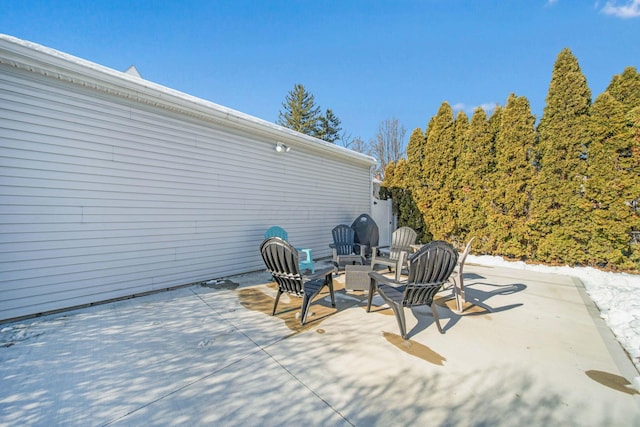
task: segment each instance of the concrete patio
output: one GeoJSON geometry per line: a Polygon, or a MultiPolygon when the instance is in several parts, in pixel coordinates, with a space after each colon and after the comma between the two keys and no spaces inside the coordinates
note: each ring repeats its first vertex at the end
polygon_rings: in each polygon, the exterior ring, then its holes
{"type": "Polygon", "coordinates": [[[439,335],[428,307],[407,311],[409,341],[400,339],[395,318],[376,296],[372,313],[366,313],[366,293],[344,291],[344,274],[335,278],[337,307],[332,309],[326,292],[310,308],[314,314],[303,328],[298,323],[299,299],[282,296],[276,317],[270,316],[275,288],[266,272],[258,272],[156,294],[0,325],[0,426],[208,425],[429,426],[640,426],[640,394],[628,384],[638,373],[600,317],[579,281],[570,277],[466,264],[465,275],[469,304],[462,315],[456,314],[445,290],[437,304],[445,334],[439,335]]]}

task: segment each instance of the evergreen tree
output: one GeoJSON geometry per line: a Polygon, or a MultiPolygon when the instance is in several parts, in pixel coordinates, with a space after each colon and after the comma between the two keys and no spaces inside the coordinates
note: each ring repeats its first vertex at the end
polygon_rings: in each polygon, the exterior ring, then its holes
{"type": "Polygon", "coordinates": [[[502,127],[503,107],[498,104],[494,110],[490,118],[489,117],[489,122],[493,135],[494,142],[497,137],[500,131],[501,125],[502,127]]]}
{"type": "Polygon", "coordinates": [[[461,155],[465,149],[468,143],[468,139],[469,119],[464,111],[459,111],[456,116],[454,122],[454,158],[457,166],[459,159],[461,155]]]}
{"type": "Polygon", "coordinates": [[[340,126],[341,122],[339,118],[335,115],[331,109],[327,109],[324,115],[319,117],[317,126],[313,134],[315,137],[331,143],[334,143],[340,139],[340,132],[342,129],[340,126]]]}
{"type": "Polygon", "coordinates": [[[516,258],[526,258],[530,252],[529,242],[528,217],[534,171],[533,157],[536,139],[535,126],[535,118],[532,114],[528,100],[524,97],[518,97],[511,93],[502,112],[500,129],[496,139],[495,148],[495,170],[492,176],[493,183],[490,196],[491,206],[489,212],[490,234],[495,244],[495,253],[516,258]]]}
{"type": "Polygon", "coordinates": [[[591,124],[592,138],[588,154],[588,179],[586,187],[586,196],[592,206],[588,247],[591,264],[600,266],[630,268],[634,266],[629,257],[631,250],[631,231],[638,228],[640,218],[629,202],[640,195],[640,181],[636,168],[638,163],[631,154],[635,142],[632,136],[632,130],[627,124],[625,116],[624,105],[605,91],[595,101],[591,110],[591,124]]]}
{"type": "Polygon", "coordinates": [[[423,160],[425,155],[424,150],[426,141],[425,140],[425,136],[420,128],[416,128],[410,136],[409,141],[406,148],[407,160],[409,167],[413,169],[412,173],[419,174],[423,160]]]}
{"type": "Polygon", "coordinates": [[[456,212],[455,225],[451,238],[451,242],[457,246],[463,246],[468,232],[467,222],[468,218],[464,216],[463,210],[468,198],[465,186],[465,174],[469,171],[463,163],[463,154],[467,152],[469,143],[468,139],[469,121],[468,117],[464,111],[459,111],[454,121],[454,141],[453,150],[454,168],[451,172],[451,185],[454,189],[453,198],[451,206],[453,212],[456,212]]]}
{"type": "Polygon", "coordinates": [[[277,124],[308,135],[315,135],[317,131],[318,123],[320,116],[320,107],[316,106],[314,96],[305,89],[303,85],[299,84],[295,84],[293,89],[288,94],[285,100],[282,104],[282,109],[279,113],[277,124]]]}
{"type": "Polygon", "coordinates": [[[408,161],[404,159],[400,159],[387,165],[384,181],[380,193],[382,198],[391,198],[393,212],[396,216],[398,221],[398,227],[407,226],[413,228],[417,233],[417,242],[425,243],[431,240],[431,236],[426,229],[422,216],[414,200],[411,185],[412,177],[408,161]]]}
{"type": "Polygon", "coordinates": [[[617,101],[621,102],[627,111],[640,106],[640,75],[634,67],[627,67],[621,75],[615,75],[612,79],[606,91],[612,95],[617,101]]]}
{"type": "Polygon", "coordinates": [[[422,167],[425,157],[425,153],[426,137],[420,128],[416,128],[410,136],[407,146],[406,178],[404,180],[403,193],[399,202],[398,207],[400,213],[398,224],[400,226],[405,225],[414,229],[418,234],[417,241],[421,243],[425,243],[432,240],[432,235],[424,221],[422,211],[418,208],[419,202],[419,197],[422,180],[422,167]]]}
{"type": "MultiPolygon", "coordinates": [[[[640,184],[640,105],[628,111],[625,117],[632,136],[631,147],[629,154],[631,158],[631,164],[630,169],[636,178],[636,183],[640,184]]],[[[632,242],[634,251],[630,255],[631,260],[635,262],[638,269],[640,269],[640,226],[633,224],[632,231],[632,242]]],[[[633,210],[635,217],[640,216],[640,190],[637,190],[631,197],[628,204],[633,210]]]]}
{"type": "Polygon", "coordinates": [[[588,139],[588,120],[591,93],[577,60],[568,48],[560,52],[554,65],[551,81],[542,118],[538,127],[539,147],[539,163],[533,195],[531,214],[531,228],[534,233],[537,245],[536,258],[542,261],[561,261],[573,264],[582,264],[588,260],[587,250],[588,232],[587,228],[588,212],[584,197],[584,185],[586,174],[586,147],[588,139]]]}
{"type": "Polygon", "coordinates": [[[494,160],[494,141],[494,132],[484,109],[478,107],[474,112],[467,130],[466,143],[461,154],[458,171],[461,175],[461,184],[459,192],[464,198],[459,208],[459,223],[461,227],[461,244],[465,243],[472,237],[476,238],[474,246],[476,250],[491,254],[490,240],[487,231],[487,217],[488,201],[487,197],[494,160]]]}
{"type": "Polygon", "coordinates": [[[459,244],[475,236],[474,249],[481,252],[542,261],[603,266],[612,269],[640,270],[640,115],[638,74],[632,66],[613,78],[608,90],[591,106],[591,94],[577,61],[568,48],[559,53],[555,64],[543,116],[536,131],[528,100],[511,94],[504,108],[498,106],[487,121],[485,110],[476,110],[470,122],[462,112],[454,119],[450,106],[445,102],[430,120],[424,133],[419,129],[414,130],[407,146],[407,159],[389,162],[381,194],[392,195],[394,209],[400,224],[423,230],[421,241],[443,239],[459,244]]]}
{"type": "Polygon", "coordinates": [[[451,178],[455,165],[454,154],[454,137],[455,129],[452,109],[448,103],[444,102],[439,109],[437,114],[431,122],[425,146],[425,156],[422,166],[421,175],[422,179],[421,186],[417,195],[420,209],[423,213],[425,222],[434,238],[448,240],[455,230],[455,218],[450,209],[454,191],[451,178]]]}
{"type": "MultiPolygon", "coordinates": [[[[640,183],[640,75],[634,67],[627,67],[621,75],[615,75],[612,80],[606,91],[622,104],[625,111],[625,121],[631,138],[628,159],[630,166],[630,170],[634,171],[635,181],[640,183]]],[[[629,196],[632,198],[626,202],[633,210],[631,231],[633,244],[630,248],[634,249],[629,256],[630,260],[636,263],[636,267],[640,267],[640,226],[638,226],[636,220],[640,212],[640,193],[636,190],[635,195],[629,196]]]]}

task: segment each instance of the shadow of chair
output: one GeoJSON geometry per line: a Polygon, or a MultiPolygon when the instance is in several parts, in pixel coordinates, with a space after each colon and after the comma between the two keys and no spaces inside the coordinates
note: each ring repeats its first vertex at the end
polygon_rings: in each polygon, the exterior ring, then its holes
{"type": "Polygon", "coordinates": [[[278,289],[273,308],[272,315],[275,315],[276,310],[281,294],[286,293],[302,298],[301,317],[301,325],[305,323],[311,302],[320,292],[324,286],[328,287],[330,292],[332,307],[336,307],[333,283],[333,268],[324,269],[311,276],[303,276],[300,272],[298,256],[298,252],[291,244],[279,237],[271,237],[264,240],[260,247],[261,254],[268,271],[272,276],[277,285],[278,289]]]}
{"type": "Polygon", "coordinates": [[[368,258],[372,255],[372,246],[378,246],[379,242],[379,230],[377,225],[371,216],[365,213],[363,213],[354,220],[351,226],[355,232],[355,238],[356,252],[360,252],[362,245],[364,256],[368,258]]]}
{"type": "Polygon", "coordinates": [[[387,266],[391,272],[392,267],[395,268],[396,280],[400,280],[401,273],[403,268],[406,263],[408,256],[412,251],[411,245],[414,244],[417,238],[417,233],[409,227],[404,226],[397,229],[393,232],[392,237],[391,245],[382,247],[378,246],[372,247],[371,266],[373,269],[378,264],[387,266]],[[383,250],[388,247],[388,252],[383,250]]]}
{"type": "Polygon", "coordinates": [[[408,258],[408,277],[406,281],[400,281],[386,277],[376,272],[369,272],[370,282],[367,311],[370,312],[373,295],[377,291],[383,299],[393,309],[403,339],[407,338],[406,327],[406,321],[403,308],[423,305],[430,306],[433,315],[439,332],[443,333],[436,308],[434,304],[434,297],[437,293],[448,280],[456,265],[458,258],[458,253],[452,245],[443,241],[432,241],[422,247],[408,258]]]}
{"type": "Polygon", "coordinates": [[[333,261],[335,268],[338,269],[341,265],[352,264],[363,264],[365,259],[365,251],[364,246],[356,246],[355,239],[355,230],[351,227],[345,224],[340,224],[332,229],[333,244],[331,244],[333,261]]]}
{"type": "MultiPolygon", "coordinates": [[[[486,313],[497,313],[519,307],[523,305],[522,303],[514,303],[497,307],[488,305],[487,301],[498,296],[508,296],[525,290],[527,286],[521,283],[516,283],[504,285],[499,285],[475,280],[471,286],[465,288],[465,301],[474,306],[481,308],[486,313]],[[487,288],[494,289],[489,291],[487,288]]],[[[484,313],[471,310],[471,315],[484,313]]],[[[466,307],[464,312],[458,314],[467,314],[466,307]]],[[[481,276],[476,276],[480,279],[484,278],[481,276]]]]}
{"type": "MultiPolygon", "coordinates": [[[[299,265],[300,269],[309,269],[313,275],[315,272],[315,266],[312,257],[312,250],[308,248],[305,249],[301,248],[296,248],[297,251],[304,254],[305,258],[299,261],[299,265]]],[[[284,240],[288,242],[288,234],[286,230],[279,226],[271,226],[264,234],[265,239],[272,237],[279,237],[284,240]]]]}
{"type": "Polygon", "coordinates": [[[475,238],[476,237],[472,237],[468,242],[462,254],[459,258],[458,264],[456,268],[450,278],[450,280],[453,284],[453,293],[456,300],[457,311],[461,313],[464,309],[464,302],[466,302],[464,283],[463,278],[463,274],[464,264],[469,253],[471,248],[472,243],[475,238]]]}

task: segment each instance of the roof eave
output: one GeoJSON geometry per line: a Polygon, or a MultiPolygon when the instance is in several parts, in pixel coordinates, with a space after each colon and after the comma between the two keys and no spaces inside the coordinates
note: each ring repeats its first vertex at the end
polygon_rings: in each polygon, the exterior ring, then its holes
{"type": "Polygon", "coordinates": [[[77,85],[156,107],[194,117],[206,121],[223,125],[293,146],[301,146],[335,156],[345,157],[358,163],[362,163],[372,166],[377,163],[376,158],[347,149],[292,130],[253,116],[172,89],[59,51],[0,33],[0,63],[72,83],[77,85]]]}

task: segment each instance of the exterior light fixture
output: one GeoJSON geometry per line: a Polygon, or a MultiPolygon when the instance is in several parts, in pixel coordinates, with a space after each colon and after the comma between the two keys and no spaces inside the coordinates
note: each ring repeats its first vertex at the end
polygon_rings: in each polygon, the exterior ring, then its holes
{"type": "Polygon", "coordinates": [[[277,142],[276,145],[276,151],[280,153],[287,152],[291,151],[290,150],[290,147],[280,142],[277,142]]]}

